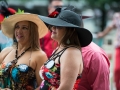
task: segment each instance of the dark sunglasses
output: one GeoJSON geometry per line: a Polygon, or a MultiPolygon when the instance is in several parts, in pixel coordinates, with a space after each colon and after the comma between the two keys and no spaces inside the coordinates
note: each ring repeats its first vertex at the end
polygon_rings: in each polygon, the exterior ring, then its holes
{"type": "Polygon", "coordinates": [[[49,25],[48,28],[51,32],[52,30],[52,28],[59,30],[63,28],[64,27],[58,26],[49,25]]]}

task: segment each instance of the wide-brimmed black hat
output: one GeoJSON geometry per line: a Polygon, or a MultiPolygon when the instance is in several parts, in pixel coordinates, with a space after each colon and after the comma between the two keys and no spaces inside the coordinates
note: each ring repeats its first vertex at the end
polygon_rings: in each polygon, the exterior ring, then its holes
{"type": "Polygon", "coordinates": [[[72,27],[76,29],[77,31],[79,40],[82,47],[84,47],[90,44],[92,40],[92,35],[90,31],[82,27],[83,21],[82,20],[82,16],[81,16],[73,11],[65,9],[66,10],[61,10],[57,17],[53,18],[39,15],[40,19],[44,21],[42,22],[44,22],[49,25],[57,26],[66,27],[72,27]]]}

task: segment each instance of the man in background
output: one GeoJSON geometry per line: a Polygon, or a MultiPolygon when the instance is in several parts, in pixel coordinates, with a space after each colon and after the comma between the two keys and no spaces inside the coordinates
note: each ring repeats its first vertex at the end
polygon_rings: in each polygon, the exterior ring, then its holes
{"type": "MultiPolygon", "coordinates": [[[[51,32],[49,31],[47,35],[43,38],[40,40],[42,51],[43,49],[46,53],[48,57],[48,59],[51,55],[53,51],[57,46],[57,42],[56,42],[52,39],[51,38],[51,32]]],[[[63,4],[62,0],[49,0],[48,10],[48,14],[52,13],[56,8],[56,7],[63,6],[63,4]]]]}
{"type": "Polygon", "coordinates": [[[80,88],[78,89],[83,90],[110,90],[110,82],[109,84],[110,80],[109,82],[110,69],[109,71],[110,67],[110,63],[107,55],[104,50],[94,43],[92,42],[87,46],[82,48],[82,53],[83,57],[84,67],[82,75],[81,81],[79,85],[80,85],[80,88]]]}

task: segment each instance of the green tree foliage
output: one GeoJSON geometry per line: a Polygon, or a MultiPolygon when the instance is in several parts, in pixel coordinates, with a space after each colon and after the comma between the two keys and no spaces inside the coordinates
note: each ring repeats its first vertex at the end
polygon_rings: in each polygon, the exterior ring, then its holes
{"type": "Polygon", "coordinates": [[[101,9],[105,7],[103,6],[107,4],[112,8],[113,6],[114,8],[113,3],[116,3],[118,7],[119,5],[120,7],[120,0],[85,0],[90,7],[93,8],[97,8],[95,7],[100,8],[101,8],[101,9]]]}
{"type": "Polygon", "coordinates": [[[107,11],[110,10],[116,11],[120,11],[120,0],[85,0],[87,4],[90,8],[95,9],[96,8],[100,10],[102,14],[100,22],[102,23],[100,25],[101,31],[104,30],[104,29],[106,25],[107,11]],[[109,6],[109,9],[105,7],[107,6],[105,5],[109,6]]]}

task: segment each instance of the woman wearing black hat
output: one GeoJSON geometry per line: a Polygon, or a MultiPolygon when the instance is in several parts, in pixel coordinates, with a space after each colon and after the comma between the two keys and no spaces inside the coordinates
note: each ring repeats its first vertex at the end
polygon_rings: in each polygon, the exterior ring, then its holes
{"type": "Polygon", "coordinates": [[[52,33],[51,38],[58,42],[58,46],[59,45],[54,51],[50,58],[48,60],[42,67],[39,73],[40,73],[41,78],[43,78],[43,80],[40,86],[40,90],[78,90],[79,86],[78,84],[80,81],[81,76],[83,68],[83,62],[81,52],[81,47],[85,47],[85,46],[89,45],[92,40],[92,36],[89,30],[82,28],[82,16],[68,9],[68,7],[63,7],[65,8],[57,8],[54,12],[49,15],[49,17],[39,16],[48,26],[52,33]]]}

